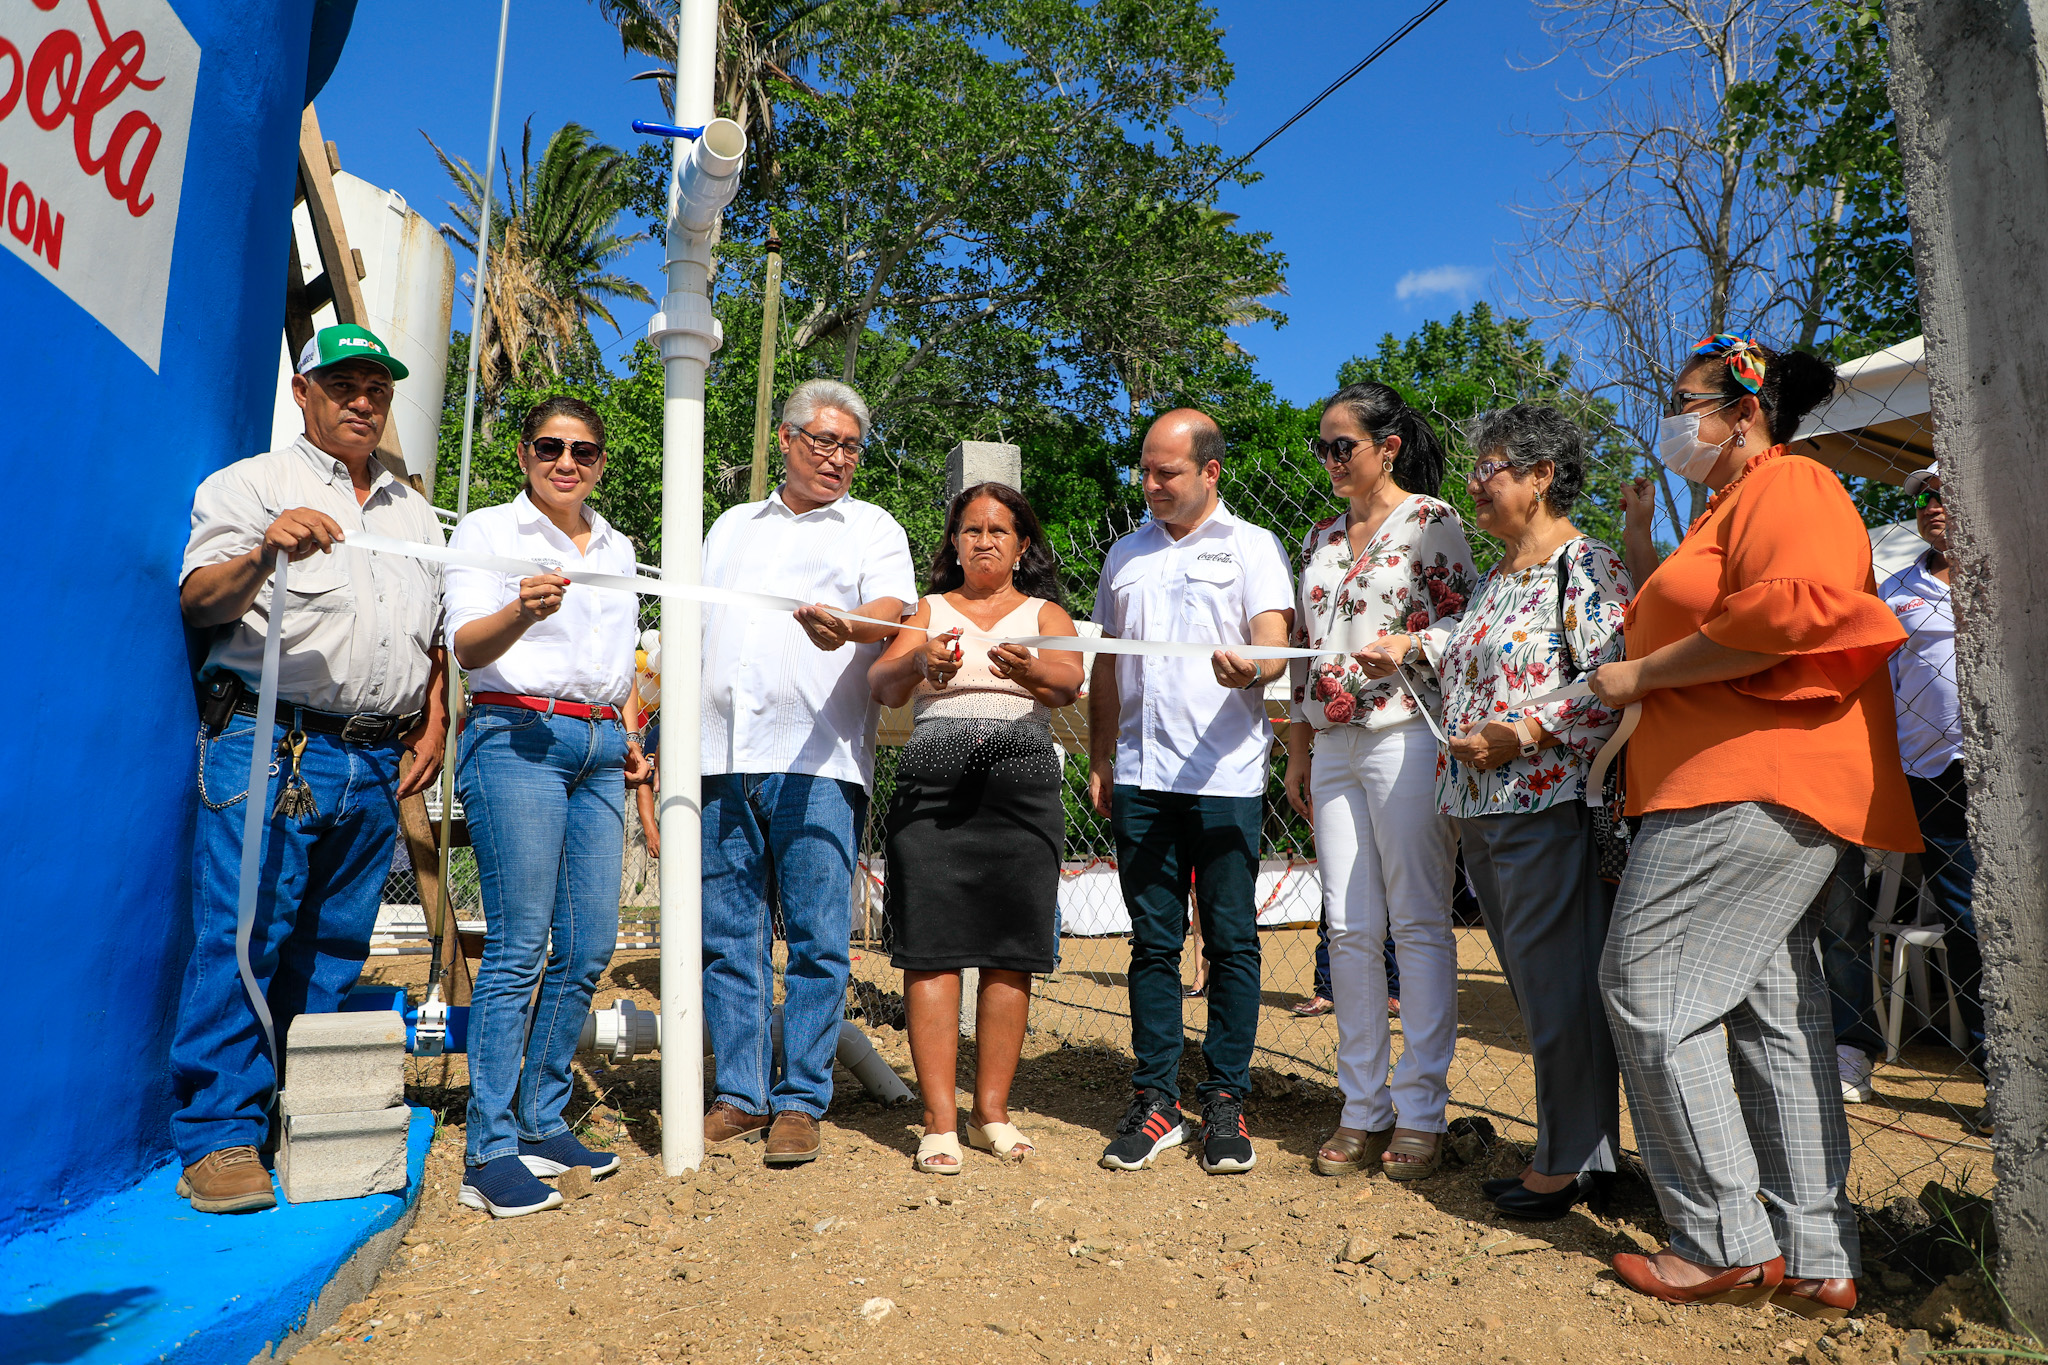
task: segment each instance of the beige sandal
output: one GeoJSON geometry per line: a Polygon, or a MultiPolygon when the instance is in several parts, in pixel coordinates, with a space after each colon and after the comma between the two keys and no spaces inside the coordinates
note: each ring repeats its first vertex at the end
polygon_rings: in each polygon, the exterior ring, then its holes
{"type": "Polygon", "coordinates": [[[980,1127],[971,1122],[966,1127],[968,1142],[971,1147],[991,1153],[1006,1161],[1020,1163],[1035,1151],[1035,1146],[1021,1130],[1007,1122],[990,1123],[980,1127]]]}
{"type": "Polygon", "coordinates": [[[928,1174],[956,1176],[962,1172],[962,1154],[957,1135],[952,1132],[933,1134],[929,1133],[921,1137],[915,1161],[916,1169],[928,1174]],[[939,1157],[951,1157],[951,1165],[938,1163],[939,1157]]]}
{"type": "Polygon", "coordinates": [[[1347,1128],[1340,1125],[1319,1147],[1313,1159],[1313,1169],[1319,1174],[1329,1176],[1349,1175],[1380,1161],[1392,1137],[1393,1127],[1375,1131],[1347,1128]],[[1325,1156],[1325,1151],[1343,1153],[1342,1159],[1325,1156]]]}
{"type": "Polygon", "coordinates": [[[1444,1133],[1422,1135],[1411,1135],[1392,1138],[1384,1150],[1382,1164],[1384,1173],[1390,1180],[1406,1182],[1423,1180],[1437,1173],[1443,1163],[1444,1133]],[[1385,1160],[1385,1156],[1411,1158],[1404,1160],[1385,1160]]]}

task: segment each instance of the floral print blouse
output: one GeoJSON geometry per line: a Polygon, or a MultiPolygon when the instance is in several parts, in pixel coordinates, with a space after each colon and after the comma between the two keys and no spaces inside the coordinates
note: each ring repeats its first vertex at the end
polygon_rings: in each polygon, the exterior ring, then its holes
{"type": "Polygon", "coordinates": [[[1436,788],[1439,813],[1462,818],[1541,811],[1561,800],[1584,800],[1586,773],[1621,717],[1588,697],[1524,708],[1520,703],[1567,686],[1599,664],[1624,658],[1622,624],[1634,587],[1619,557],[1604,543],[1582,535],[1542,562],[1518,571],[1491,570],[1459,619],[1443,619],[1418,636],[1426,655],[1435,665],[1444,690],[1443,729],[1454,738],[1494,721],[1506,723],[1529,715],[1560,744],[1481,772],[1439,753],[1436,788]],[[1568,673],[1558,631],[1561,618],[1579,673],[1568,673]],[[1558,602],[1558,558],[1568,564],[1562,614],[1558,602]]]}
{"type": "MultiPolygon", "coordinates": [[[[1421,633],[1433,622],[1462,613],[1475,584],[1471,550],[1458,515],[1448,504],[1425,495],[1412,495],[1394,508],[1357,558],[1349,546],[1349,512],[1318,522],[1303,539],[1294,646],[1329,651],[1329,657],[1293,661],[1290,667],[1293,692],[1292,718],[1321,730],[1340,724],[1382,730],[1417,718],[1417,702],[1398,676],[1373,680],[1349,656],[1391,633],[1421,633]]],[[[1424,703],[1435,710],[1441,703],[1436,681],[1425,668],[1410,667],[1408,677],[1424,703]]]]}

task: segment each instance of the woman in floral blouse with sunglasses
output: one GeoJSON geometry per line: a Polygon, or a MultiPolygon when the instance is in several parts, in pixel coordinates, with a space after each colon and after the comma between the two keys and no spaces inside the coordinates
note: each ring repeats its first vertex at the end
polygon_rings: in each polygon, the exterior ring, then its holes
{"type": "Polygon", "coordinates": [[[1325,403],[1315,448],[1347,512],[1316,524],[1303,540],[1296,645],[1329,654],[1295,663],[1285,787],[1290,803],[1315,826],[1329,937],[1343,1107],[1336,1130],[1316,1154],[1315,1167],[1324,1174],[1344,1174],[1381,1159],[1390,1179],[1421,1179],[1439,1167],[1456,1027],[1456,956],[1449,911],[1455,854],[1453,833],[1434,801],[1437,746],[1421,709],[1441,706],[1436,680],[1426,667],[1411,669],[1409,681],[1369,679],[1352,655],[1389,633],[1419,630],[1462,611],[1475,583],[1471,552],[1457,513],[1435,496],[1445,472],[1444,451],[1425,420],[1384,384],[1347,385],[1325,403]],[[1383,942],[1391,932],[1401,977],[1404,1050],[1390,1083],[1383,942]]]}

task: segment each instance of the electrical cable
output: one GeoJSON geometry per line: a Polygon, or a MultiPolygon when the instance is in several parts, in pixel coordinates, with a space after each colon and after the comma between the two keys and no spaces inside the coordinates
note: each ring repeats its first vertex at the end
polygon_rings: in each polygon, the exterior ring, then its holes
{"type": "Polygon", "coordinates": [[[1351,68],[1335,80],[1248,152],[1231,162],[1210,181],[1194,198],[1203,198],[1221,182],[1372,64],[1449,1],[1435,0],[1413,16],[1351,68]]]}

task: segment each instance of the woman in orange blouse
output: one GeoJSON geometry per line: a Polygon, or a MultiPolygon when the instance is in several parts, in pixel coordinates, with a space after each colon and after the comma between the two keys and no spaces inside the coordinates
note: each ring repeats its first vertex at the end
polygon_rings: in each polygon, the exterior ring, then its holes
{"type": "Polygon", "coordinates": [[[1659,438],[1659,458],[1675,472],[1714,489],[1705,512],[1641,587],[1625,622],[1628,660],[1602,666],[1589,681],[1607,705],[1644,704],[1628,760],[1629,814],[1643,817],[1613,918],[1601,975],[1639,1145],[1673,1238],[1654,1256],[1618,1255],[1614,1268],[1634,1289],[1670,1302],[1772,1302],[1808,1317],[1842,1317],[1855,1302],[1857,1218],[1845,1190],[1850,1145],[1836,1077],[1828,1000],[1815,953],[1818,896],[1846,844],[1912,851],[1920,844],[1899,758],[1887,658],[1905,635],[1876,592],[1866,529],[1835,474],[1783,448],[1802,418],[1833,392],[1834,367],[1803,352],[1778,353],[1724,333],[1699,344],[1683,369],[1659,438]]]}

